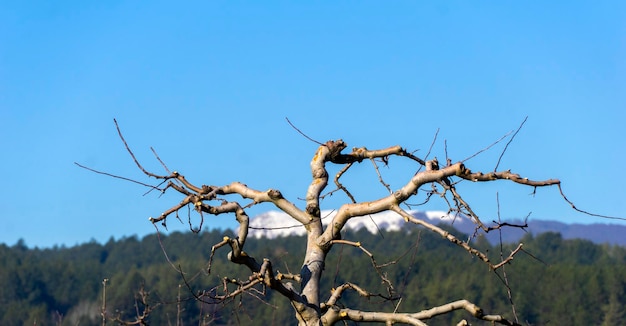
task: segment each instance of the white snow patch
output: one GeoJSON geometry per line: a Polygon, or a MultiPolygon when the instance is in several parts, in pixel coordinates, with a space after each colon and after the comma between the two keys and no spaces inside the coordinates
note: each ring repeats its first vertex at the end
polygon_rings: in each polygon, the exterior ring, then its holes
{"type": "MultiPolygon", "coordinates": [[[[304,226],[284,212],[276,211],[269,211],[251,218],[249,226],[249,236],[256,238],[268,238],[285,237],[293,235],[305,235],[306,233],[304,226]]],[[[359,230],[363,228],[374,234],[378,233],[378,230],[395,231],[399,231],[407,224],[401,216],[394,212],[387,211],[381,213],[356,217],[349,220],[346,225],[346,229],[359,230]]],[[[408,211],[418,219],[431,220],[428,222],[436,224],[440,222],[453,223],[451,222],[460,223],[464,220],[449,214],[444,211],[408,211]]],[[[330,223],[336,214],[336,210],[326,210],[321,212],[323,225],[326,226],[330,223]]]]}

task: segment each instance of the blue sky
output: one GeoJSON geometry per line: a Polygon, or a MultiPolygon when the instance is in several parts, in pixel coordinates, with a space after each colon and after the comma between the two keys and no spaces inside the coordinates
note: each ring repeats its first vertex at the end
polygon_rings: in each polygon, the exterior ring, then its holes
{"type": "MultiPolygon", "coordinates": [[[[309,161],[317,147],[286,124],[285,116],[309,136],[320,141],[342,138],[351,147],[381,148],[398,144],[424,156],[438,128],[439,132],[432,156],[445,157],[444,142],[453,161],[464,159],[514,129],[528,116],[528,121],[508,149],[500,166],[535,179],[560,178],[567,196],[583,209],[619,217],[626,215],[622,177],[626,148],[623,131],[626,114],[626,3],[619,1],[585,2],[473,2],[360,1],[290,2],[189,1],[184,4],[164,1],[31,1],[5,3],[0,13],[0,146],[4,154],[0,162],[4,183],[0,191],[0,243],[14,244],[21,238],[30,246],[68,245],[155,232],[147,217],[156,216],[182,198],[173,194],[143,196],[146,188],[79,169],[72,162],[147,182],[126,153],[116,133],[113,118],[117,119],[131,147],[148,169],[163,171],[149,149],[152,145],[170,168],[187,175],[192,182],[217,185],[240,181],[260,190],[276,188],[300,206],[310,179],[309,161]]],[[[500,182],[496,184],[459,184],[476,211],[487,221],[497,218],[496,192],[499,197],[501,218],[526,217],[583,223],[620,221],[592,218],[571,210],[554,189],[540,189],[534,198],[528,188],[500,182]]],[[[345,178],[359,200],[373,199],[385,194],[369,161],[345,178]]],[[[493,170],[505,142],[466,162],[472,170],[493,170]]],[[[400,186],[412,174],[415,168],[392,159],[390,169],[381,169],[390,183],[400,186]]],[[[236,227],[233,216],[221,216],[205,221],[205,227],[236,227]]],[[[338,193],[323,203],[325,209],[336,207],[346,198],[338,193]]],[[[446,209],[442,201],[434,201],[422,209],[446,209]]],[[[249,210],[253,216],[273,207],[263,206],[249,210]]],[[[171,220],[170,231],[187,228],[171,220]]]]}

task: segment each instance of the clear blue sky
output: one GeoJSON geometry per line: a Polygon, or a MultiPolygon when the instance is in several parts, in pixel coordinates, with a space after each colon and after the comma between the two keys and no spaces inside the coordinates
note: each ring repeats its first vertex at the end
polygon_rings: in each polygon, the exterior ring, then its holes
{"type": "MultiPolygon", "coordinates": [[[[179,196],[143,196],[146,188],[86,171],[73,165],[75,161],[93,168],[145,181],[118,140],[112,118],[116,118],[139,159],[149,168],[161,172],[148,147],[153,146],[170,168],[182,172],[194,183],[220,185],[238,180],[260,190],[276,188],[300,205],[310,179],[309,162],[317,146],[299,135],[285,122],[285,116],[311,137],[321,141],[342,138],[352,147],[379,148],[399,144],[424,156],[437,129],[441,128],[433,155],[444,158],[444,139],[452,161],[462,160],[514,129],[528,116],[528,120],[499,165],[534,179],[560,178],[568,195],[580,208],[608,215],[626,216],[623,176],[626,148],[626,3],[622,1],[582,2],[466,2],[369,1],[283,2],[193,1],[182,3],[159,1],[15,1],[3,3],[0,13],[0,143],[3,186],[0,190],[0,242],[12,245],[21,238],[30,246],[68,245],[155,232],[148,219],[181,200],[179,196]]],[[[502,218],[520,218],[532,212],[531,219],[552,219],[567,222],[616,222],[578,214],[559,198],[557,189],[541,189],[533,199],[528,188],[502,183],[485,185],[463,184],[459,186],[486,222],[497,218],[496,191],[499,195],[502,218]]],[[[367,161],[345,180],[354,187],[357,199],[372,199],[385,193],[381,186],[363,181],[377,176],[367,161]]],[[[504,143],[466,163],[473,170],[493,170],[504,143]]],[[[221,216],[205,221],[205,227],[236,227],[233,216],[221,216]]],[[[395,180],[391,170],[382,169],[393,185],[401,185],[413,172],[395,180]]],[[[335,208],[344,197],[337,193],[323,208],[335,208]]],[[[263,206],[250,210],[251,216],[273,207],[263,206]]],[[[446,209],[440,201],[422,209],[446,209]]],[[[186,229],[172,219],[169,230],[186,229]]],[[[390,166],[405,168],[397,159],[390,166]]]]}

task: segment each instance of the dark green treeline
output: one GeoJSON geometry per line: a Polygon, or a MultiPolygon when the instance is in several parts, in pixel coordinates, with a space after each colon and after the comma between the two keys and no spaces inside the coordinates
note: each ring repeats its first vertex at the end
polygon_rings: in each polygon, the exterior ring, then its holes
{"type": "MultiPolygon", "coordinates": [[[[100,244],[93,242],[70,248],[30,249],[20,242],[13,246],[0,245],[0,325],[100,325],[104,278],[108,279],[106,287],[106,308],[109,314],[131,321],[144,307],[135,300],[141,287],[150,292],[149,301],[154,308],[149,320],[151,325],[288,325],[296,323],[290,305],[284,298],[260,287],[227,303],[199,303],[191,294],[216,288],[223,290],[223,277],[246,279],[249,275],[245,269],[226,261],[227,248],[216,251],[211,273],[207,276],[206,269],[212,245],[221,241],[224,235],[232,235],[231,231],[211,231],[198,234],[176,233],[161,236],[161,244],[155,234],[139,240],[133,237],[100,244]],[[179,272],[179,267],[192,290],[188,288],[179,272]],[[160,244],[166,249],[170,261],[165,256],[160,244]]],[[[529,235],[522,240],[525,250],[533,256],[521,251],[505,269],[519,323],[533,325],[626,325],[626,248],[597,244],[582,240],[563,240],[559,234],[547,233],[534,237],[529,235]]],[[[379,265],[400,257],[397,263],[383,267],[382,272],[394,283],[394,295],[402,297],[397,311],[415,312],[462,298],[468,299],[483,308],[486,313],[502,314],[509,319],[515,319],[503,280],[502,269],[496,274],[480,261],[442,238],[425,230],[413,229],[410,233],[390,232],[374,235],[364,231],[344,234],[344,239],[359,241],[373,254],[379,265]]],[[[327,297],[332,287],[350,281],[374,293],[388,295],[388,290],[372,266],[371,260],[358,248],[335,246],[326,265],[321,296],[327,297]]],[[[303,237],[289,237],[272,240],[250,238],[245,250],[259,259],[271,258],[275,269],[285,273],[298,271],[304,249],[303,237]]],[[[381,311],[393,311],[398,303],[377,297],[365,299],[348,290],[339,303],[347,307],[381,311]]],[[[465,318],[477,325],[482,324],[461,311],[428,321],[433,324],[453,324],[465,318]]],[[[492,246],[480,238],[473,241],[473,245],[487,251],[493,261],[500,260],[500,245],[492,246]]],[[[516,245],[505,245],[503,251],[506,256],[516,245]]]]}

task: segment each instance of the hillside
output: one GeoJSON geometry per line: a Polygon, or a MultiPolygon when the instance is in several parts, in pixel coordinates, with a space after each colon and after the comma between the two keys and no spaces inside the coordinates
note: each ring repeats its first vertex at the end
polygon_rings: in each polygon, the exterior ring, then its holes
{"type": "MultiPolygon", "coordinates": [[[[107,311],[126,320],[133,320],[138,306],[140,312],[145,307],[137,301],[137,294],[142,286],[150,295],[147,302],[154,308],[150,316],[151,325],[176,324],[177,316],[181,325],[286,325],[293,324],[291,309],[286,301],[259,288],[235,301],[221,303],[204,296],[205,304],[200,304],[191,294],[221,286],[224,277],[245,279],[249,276],[245,270],[226,261],[226,250],[218,250],[214,257],[210,275],[206,271],[211,246],[221,241],[224,234],[233,235],[230,230],[199,233],[175,233],[138,239],[133,237],[101,244],[90,243],[68,248],[30,249],[19,243],[13,246],[0,245],[0,325],[98,325],[103,291],[102,280],[107,277],[106,297],[107,311]],[[162,244],[170,261],[163,255],[162,244]]],[[[506,269],[518,318],[529,325],[559,324],[578,325],[613,325],[626,324],[626,317],[622,308],[626,303],[626,248],[608,245],[598,245],[586,240],[567,240],[557,233],[546,233],[535,236],[527,233],[522,240],[525,248],[506,269]]],[[[475,302],[488,312],[497,311],[512,316],[506,289],[499,276],[487,270],[484,264],[435,234],[418,229],[408,233],[381,230],[375,234],[364,229],[344,234],[344,239],[359,241],[373,254],[379,264],[398,259],[397,263],[386,266],[383,270],[395,286],[395,293],[403,298],[397,309],[401,311],[419,311],[449,301],[464,298],[475,302]]],[[[338,247],[331,252],[322,283],[323,290],[350,280],[374,293],[386,293],[373,269],[370,259],[359,250],[351,247],[338,247]]],[[[278,270],[284,272],[297,271],[301,265],[300,256],[304,249],[303,237],[297,236],[271,238],[249,238],[247,249],[256,256],[270,258],[278,270]]],[[[365,300],[352,293],[346,293],[339,303],[364,309],[373,308],[393,311],[399,302],[380,299],[365,300]]],[[[491,245],[479,236],[473,244],[489,252],[493,260],[499,259],[500,245],[491,245]]],[[[462,318],[469,318],[476,325],[481,325],[462,312],[429,321],[433,325],[455,323],[462,318]]],[[[514,247],[504,246],[504,255],[514,247]]]]}

